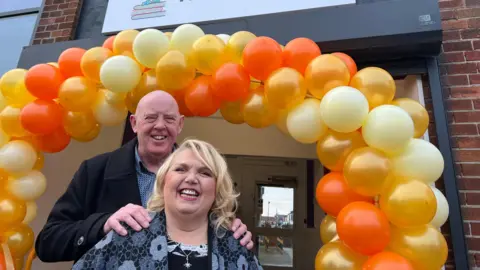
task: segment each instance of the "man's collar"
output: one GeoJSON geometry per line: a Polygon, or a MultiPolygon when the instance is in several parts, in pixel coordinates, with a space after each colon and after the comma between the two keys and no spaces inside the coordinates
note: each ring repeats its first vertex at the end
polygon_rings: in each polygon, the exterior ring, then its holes
{"type": "MultiPolygon", "coordinates": [[[[139,155],[138,148],[138,141],[137,143],[134,149],[135,149],[135,166],[137,170],[141,170],[144,172],[149,172],[147,168],[144,165],[139,155]]],[[[178,148],[178,144],[176,143],[175,142],[172,148],[172,153],[178,148]]]]}

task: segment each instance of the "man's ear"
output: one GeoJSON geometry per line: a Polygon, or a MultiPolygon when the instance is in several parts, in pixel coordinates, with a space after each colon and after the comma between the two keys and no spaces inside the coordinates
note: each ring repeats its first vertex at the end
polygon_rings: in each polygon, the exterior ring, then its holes
{"type": "Polygon", "coordinates": [[[179,122],[179,127],[178,134],[180,134],[183,129],[184,123],[184,116],[182,115],[180,115],[179,122]]]}
{"type": "Polygon", "coordinates": [[[137,123],[136,116],[133,114],[131,114],[129,118],[129,119],[131,126],[132,129],[134,133],[137,133],[137,129],[136,125],[137,123]]]}

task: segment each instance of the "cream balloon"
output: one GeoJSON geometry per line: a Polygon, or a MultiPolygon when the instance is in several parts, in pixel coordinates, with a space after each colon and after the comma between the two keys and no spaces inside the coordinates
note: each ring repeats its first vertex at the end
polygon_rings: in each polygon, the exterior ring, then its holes
{"type": "Polygon", "coordinates": [[[95,118],[99,124],[106,126],[115,126],[120,124],[124,122],[127,116],[128,112],[127,107],[123,104],[113,105],[107,102],[105,96],[105,91],[101,90],[98,94],[98,96],[93,106],[92,107],[92,111],[95,118]]]}
{"type": "Polygon", "coordinates": [[[206,34],[204,32],[200,27],[192,24],[183,24],[175,29],[172,34],[170,41],[170,48],[181,52],[188,57],[192,51],[192,46],[195,41],[206,34]]]}
{"type": "Polygon", "coordinates": [[[227,44],[230,38],[230,35],[224,34],[218,34],[217,37],[218,37],[223,41],[224,41],[225,44],[227,44]]]}
{"type": "Polygon", "coordinates": [[[412,119],[406,111],[394,105],[381,105],[381,106],[374,108],[369,114],[362,128],[362,134],[365,141],[369,146],[377,149],[389,154],[397,153],[397,152],[402,151],[413,137],[414,133],[414,124],[412,119]]]}
{"type": "Polygon", "coordinates": [[[35,201],[27,201],[26,204],[26,209],[27,207],[26,214],[26,215],[23,221],[21,222],[24,224],[29,224],[36,218],[37,214],[37,209],[38,209],[37,205],[35,201]]]}
{"type": "Polygon", "coordinates": [[[444,169],[444,160],[442,155],[438,149],[434,145],[427,141],[420,139],[411,139],[410,141],[402,152],[390,157],[393,165],[393,174],[409,178],[420,180],[428,184],[432,183],[439,179],[444,169]]]}
{"type": "Polygon", "coordinates": [[[45,192],[47,185],[46,178],[41,172],[36,170],[33,170],[19,177],[10,176],[7,184],[7,189],[12,195],[21,200],[28,201],[35,200],[39,198],[45,192]]]}
{"type": "Polygon", "coordinates": [[[368,116],[369,106],[367,99],[361,92],[354,88],[347,86],[341,86],[336,88],[335,88],[326,93],[321,102],[320,107],[320,112],[323,120],[328,127],[333,130],[338,132],[347,133],[357,130],[362,126],[368,116]]]}
{"type": "Polygon", "coordinates": [[[155,68],[157,63],[164,54],[168,51],[170,43],[169,42],[169,38],[162,31],[154,29],[147,29],[140,32],[135,38],[133,45],[133,52],[136,59],[143,65],[151,69],[155,68]]]}
{"type": "Polygon", "coordinates": [[[20,140],[17,140],[6,143],[3,147],[0,148],[0,168],[11,174],[20,174],[29,172],[33,167],[37,159],[37,153],[30,143],[20,140]]]}
{"type": "Polygon", "coordinates": [[[100,79],[104,87],[111,91],[116,92],[129,92],[135,88],[139,82],[141,78],[142,73],[140,68],[138,64],[131,58],[127,56],[122,55],[118,55],[110,58],[105,61],[100,70],[100,79]]]}
{"type": "Polygon", "coordinates": [[[320,139],[327,131],[328,129],[321,117],[320,110],[320,101],[316,99],[312,98],[307,98],[299,105],[293,108],[289,113],[287,117],[287,128],[290,134],[293,138],[299,142],[306,144],[314,143],[320,139]]]}
{"type": "Polygon", "coordinates": [[[448,220],[449,212],[449,205],[447,200],[441,191],[434,187],[432,187],[436,200],[437,204],[436,214],[430,223],[433,226],[437,228],[441,228],[446,222],[448,220]]]}

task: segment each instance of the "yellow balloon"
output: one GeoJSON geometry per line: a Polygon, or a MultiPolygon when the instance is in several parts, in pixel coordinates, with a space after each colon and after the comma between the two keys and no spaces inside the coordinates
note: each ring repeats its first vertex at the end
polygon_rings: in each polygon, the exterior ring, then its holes
{"type": "Polygon", "coordinates": [[[33,246],[34,242],[34,234],[31,228],[27,225],[23,224],[20,224],[6,231],[3,236],[6,241],[5,241],[9,248],[11,253],[14,258],[20,258],[24,256],[33,246]]]}
{"type": "Polygon", "coordinates": [[[263,87],[259,87],[254,91],[251,92],[242,105],[241,109],[243,112],[244,121],[250,126],[256,128],[263,128],[269,126],[275,122],[278,116],[278,110],[269,104],[264,95],[263,87]]]}
{"type": "Polygon", "coordinates": [[[388,249],[402,256],[411,262],[415,270],[440,270],[447,260],[448,252],[448,247],[444,236],[436,229],[430,225],[424,225],[419,227],[409,228],[398,228],[394,226],[391,227],[391,238],[388,249]]]}
{"type": "Polygon", "coordinates": [[[397,155],[390,156],[393,164],[393,173],[398,176],[420,180],[428,184],[430,184],[438,180],[443,172],[444,168],[444,160],[442,155],[438,149],[434,145],[427,141],[420,139],[411,139],[402,152],[395,154],[397,155]]]}
{"type": "Polygon", "coordinates": [[[135,38],[133,45],[133,52],[136,59],[143,65],[149,68],[155,68],[157,63],[166,52],[168,51],[170,43],[169,42],[169,38],[161,31],[154,29],[147,29],[140,32],[135,38]]]}
{"type": "Polygon", "coordinates": [[[83,73],[86,78],[96,83],[100,83],[100,71],[101,67],[105,61],[109,58],[113,56],[113,52],[106,48],[102,47],[95,47],[86,51],[82,57],[80,66],[83,73]]]}
{"type": "Polygon", "coordinates": [[[395,95],[396,87],[393,77],[386,71],[380,68],[376,67],[369,67],[361,70],[354,75],[351,80],[350,86],[355,88],[361,91],[366,97],[369,103],[371,109],[382,105],[391,103],[395,95]]]}
{"type": "Polygon", "coordinates": [[[67,110],[72,111],[88,111],[96,96],[97,91],[96,84],[92,81],[89,80],[84,77],[70,77],[64,81],[60,87],[58,96],[60,104],[67,110]]]}
{"type": "Polygon", "coordinates": [[[243,51],[246,45],[257,36],[252,33],[247,31],[240,31],[235,33],[229,38],[225,50],[225,54],[226,54],[229,61],[240,64],[242,63],[243,51]]]}
{"type": "Polygon", "coordinates": [[[409,115],[402,109],[396,106],[390,105],[382,105],[377,107],[370,112],[362,128],[362,134],[366,143],[372,147],[390,154],[396,153],[403,150],[413,137],[414,131],[414,127],[413,122],[409,115]]]}
{"type": "Polygon", "coordinates": [[[127,110],[133,114],[135,114],[138,103],[138,100],[137,100],[133,97],[131,92],[129,93],[128,93],[126,97],[124,102],[127,109],[127,110]]]}
{"type": "Polygon", "coordinates": [[[36,200],[45,192],[47,184],[45,176],[39,171],[33,170],[29,172],[18,177],[14,176],[10,176],[8,182],[7,186],[7,190],[14,196],[19,199],[26,201],[36,200]]]}
{"type": "Polygon", "coordinates": [[[390,172],[392,166],[390,160],[381,151],[368,147],[364,147],[352,151],[346,160],[343,168],[345,179],[349,187],[359,194],[372,197],[380,194],[390,172]]]}
{"type": "Polygon", "coordinates": [[[110,58],[105,61],[101,68],[100,72],[100,76],[102,84],[109,90],[115,92],[129,92],[135,88],[139,82],[142,74],[140,68],[134,60],[127,56],[118,55],[110,58]]]}
{"type": "Polygon", "coordinates": [[[316,147],[317,155],[322,165],[332,171],[342,171],[344,167],[345,161],[350,153],[354,150],[366,146],[366,145],[360,132],[356,131],[349,133],[341,133],[329,130],[324,137],[319,140],[316,147]]]}
{"type": "Polygon", "coordinates": [[[362,270],[363,263],[369,258],[354,252],[338,240],[327,244],[323,246],[318,252],[315,259],[315,270],[362,270]]]}
{"type": "Polygon", "coordinates": [[[159,90],[160,89],[157,83],[156,72],[155,70],[150,70],[143,73],[140,81],[136,88],[131,92],[133,97],[137,100],[137,102],[147,94],[155,90],[159,90]]]}
{"type": "Polygon", "coordinates": [[[119,55],[124,53],[125,52],[129,52],[133,53],[133,43],[135,39],[139,33],[139,31],[135,30],[124,30],[117,34],[114,40],[113,45],[113,52],[115,55],[119,55]]]}
{"type": "Polygon", "coordinates": [[[104,88],[102,92],[105,94],[105,98],[106,102],[112,105],[119,105],[123,103],[126,98],[126,96],[133,92],[123,93],[113,92],[105,89],[104,88]]]}
{"type": "Polygon", "coordinates": [[[171,49],[180,51],[183,55],[190,56],[194,42],[205,35],[204,31],[199,27],[195,25],[191,24],[183,24],[175,29],[171,36],[170,43],[170,47],[171,49]]]}
{"type": "Polygon", "coordinates": [[[308,90],[316,98],[320,99],[329,91],[334,88],[341,86],[348,86],[350,79],[350,73],[344,62],[338,57],[329,54],[325,54],[317,57],[310,62],[305,71],[305,78],[308,90]]]}
{"type": "Polygon", "coordinates": [[[93,140],[99,136],[101,130],[101,126],[100,125],[96,125],[93,129],[86,133],[81,136],[73,137],[72,138],[80,142],[88,142],[93,140]]]}
{"type": "Polygon", "coordinates": [[[284,134],[290,136],[287,125],[287,119],[289,112],[290,111],[286,109],[284,110],[280,110],[276,121],[276,127],[284,134]]]}
{"type": "Polygon", "coordinates": [[[427,111],[424,106],[423,106],[418,102],[412,99],[406,98],[401,98],[393,100],[392,104],[399,107],[403,109],[409,114],[413,121],[414,125],[414,138],[421,138],[425,133],[428,128],[429,122],[429,116],[427,111]]]}
{"type": "Polygon", "coordinates": [[[27,72],[27,70],[23,69],[14,69],[5,73],[0,79],[0,90],[8,105],[19,108],[21,108],[35,99],[30,93],[27,89],[24,83],[24,79],[27,72]]]}
{"type": "Polygon", "coordinates": [[[437,228],[441,228],[446,222],[448,220],[449,212],[449,205],[447,200],[441,191],[434,187],[431,187],[435,195],[437,206],[436,212],[434,217],[430,223],[433,226],[437,228]]]}
{"type": "Polygon", "coordinates": [[[336,222],[335,218],[329,215],[326,215],[322,221],[320,227],[320,235],[322,243],[325,244],[329,243],[337,234],[336,226],[336,222]]]}
{"type": "Polygon", "coordinates": [[[302,103],[291,110],[288,115],[287,120],[287,126],[289,133],[293,138],[299,142],[306,144],[314,143],[318,141],[322,136],[326,134],[328,128],[321,117],[320,110],[320,101],[316,99],[312,98],[306,98],[302,103]]]}
{"type": "Polygon", "coordinates": [[[223,102],[220,107],[220,110],[221,114],[226,121],[233,124],[240,124],[244,123],[243,113],[241,109],[242,105],[243,104],[239,101],[234,101],[236,102],[223,102]]]}
{"type": "Polygon", "coordinates": [[[59,68],[58,63],[56,62],[50,62],[46,64],[53,66],[57,68],[59,68]]]}
{"type": "Polygon", "coordinates": [[[0,233],[7,229],[13,226],[20,224],[26,215],[26,206],[25,201],[19,200],[2,190],[2,193],[0,193],[0,233]]]}
{"type": "Polygon", "coordinates": [[[0,111],[2,111],[8,104],[6,99],[3,95],[1,91],[0,92],[0,111]]]}
{"type": "Polygon", "coordinates": [[[44,164],[44,155],[43,153],[38,151],[37,154],[37,159],[33,167],[33,170],[39,170],[39,171],[43,168],[44,164]]]}
{"type": "MultiPolygon", "coordinates": [[[[70,135],[74,139],[81,141],[85,141],[85,138],[89,139],[94,135],[99,135],[96,132],[100,130],[99,124],[97,122],[91,110],[84,112],[73,112],[69,111],[64,114],[63,122],[66,133],[70,135]],[[95,130],[94,134],[91,134],[95,130]]],[[[93,140],[96,136],[92,138],[93,140]]]]}
{"type": "Polygon", "coordinates": [[[110,104],[106,101],[105,94],[105,90],[98,91],[97,97],[92,107],[92,111],[95,118],[99,124],[106,126],[115,126],[123,123],[126,119],[128,112],[126,107],[124,104],[114,105],[110,104]]]}
{"type": "Polygon", "coordinates": [[[4,108],[0,114],[0,120],[2,129],[8,136],[15,137],[23,137],[29,135],[29,134],[23,127],[20,121],[21,109],[10,106],[8,106],[4,108]]]}
{"type": "Polygon", "coordinates": [[[280,110],[285,109],[289,109],[301,103],[305,98],[307,92],[303,76],[299,72],[292,68],[284,67],[286,68],[281,68],[273,72],[269,77],[265,83],[265,94],[268,102],[280,110]]]}
{"type": "Polygon", "coordinates": [[[338,132],[348,133],[359,129],[364,124],[369,112],[368,102],[364,95],[356,89],[346,86],[340,86],[329,91],[323,98],[320,105],[320,109],[323,120],[328,127],[338,132]]]}
{"type": "Polygon", "coordinates": [[[195,69],[184,55],[179,51],[169,51],[163,56],[157,64],[156,69],[157,84],[162,88],[160,89],[169,91],[174,90],[178,90],[182,89],[186,87],[192,82],[195,77],[196,72],[195,69]]]}
{"type": "Polygon", "coordinates": [[[225,43],[218,37],[214,35],[209,34],[201,37],[194,42],[192,46],[192,53],[191,57],[194,65],[198,71],[206,75],[212,75],[220,66],[226,62],[225,52],[225,43]]]}
{"type": "Polygon", "coordinates": [[[35,201],[27,201],[26,204],[26,213],[25,217],[22,222],[22,223],[27,225],[29,224],[36,218],[37,214],[37,209],[38,209],[37,205],[35,201]]]}
{"type": "Polygon", "coordinates": [[[396,177],[387,183],[380,196],[380,207],[391,223],[398,227],[411,227],[425,225],[429,223],[433,218],[436,212],[436,201],[435,196],[431,188],[426,184],[418,180],[396,177]]]}
{"type": "Polygon", "coordinates": [[[21,174],[29,172],[33,167],[37,159],[37,153],[32,145],[22,140],[16,140],[10,142],[6,144],[0,148],[0,167],[7,172],[13,174],[21,174]]]}
{"type": "Polygon", "coordinates": [[[227,44],[230,38],[230,35],[226,34],[217,34],[219,35],[215,35],[219,38],[225,43],[223,44],[227,44]]]}
{"type": "Polygon", "coordinates": [[[164,34],[166,35],[169,40],[171,40],[172,32],[165,32],[164,34]]]}

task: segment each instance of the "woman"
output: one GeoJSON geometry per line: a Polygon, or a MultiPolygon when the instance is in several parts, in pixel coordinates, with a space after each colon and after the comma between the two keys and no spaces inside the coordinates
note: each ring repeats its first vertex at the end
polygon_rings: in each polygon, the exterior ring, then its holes
{"type": "Polygon", "coordinates": [[[235,217],[235,212],[238,194],[234,192],[233,184],[224,159],[211,144],[197,140],[187,140],[167,159],[158,172],[154,191],[148,203],[148,208],[151,212],[152,221],[147,229],[137,232],[130,228],[126,237],[122,237],[113,231],[108,234],[79,260],[74,264],[73,269],[117,269],[121,270],[140,269],[186,269],[190,270],[205,269],[262,269],[253,253],[241,246],[229,229],[235,217]]]}

